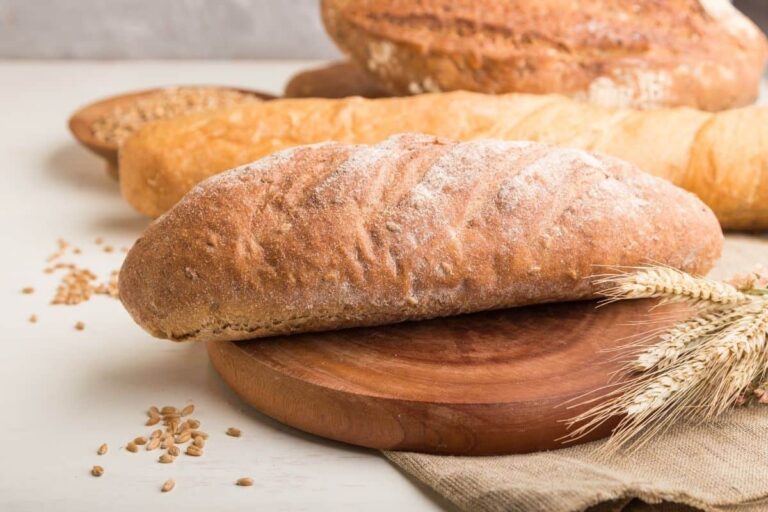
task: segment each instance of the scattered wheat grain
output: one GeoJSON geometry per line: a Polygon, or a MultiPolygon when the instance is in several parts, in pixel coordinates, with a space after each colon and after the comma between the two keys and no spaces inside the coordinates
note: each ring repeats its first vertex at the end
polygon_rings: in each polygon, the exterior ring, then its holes
{"type": "Polygon", "coordinates": [[[170,480],[165,481],[161,488],[161,492],[165,493],[173,490],[175,486],[175,481],[172,479],[168,479],[170,480]]]}
{"type": "Polygon", "coordinates": [[[229,436],[236,437],[240,437],[242,432],[238,429],[234,427],[229,427],[225,433],[229,436]]]}
{"type": "Polygon", "coordinates": [[[248,477],[241,477],[243,478],[239,478],[236,482],[236,485],[241,486],[252,486],[254,482],[252,478],[248,477]]]}
{"type": "Polygon", "coordinates": [[[202,455],[202,450],[196,446],[192,445],[191,445],[189,446],[188,446],[185,452],[188,455],[197,457],[202,455]]]}

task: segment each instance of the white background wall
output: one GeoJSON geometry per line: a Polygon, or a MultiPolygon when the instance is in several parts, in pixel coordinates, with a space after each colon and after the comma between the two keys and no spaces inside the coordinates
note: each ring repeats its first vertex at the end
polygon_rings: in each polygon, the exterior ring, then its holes
{"type": "Polygon", "coordinates": [[[92,59],[115,58],[331,58],[340,55],[325,33],[319,15],[319,0],[0,0],[0,58],[83,58],[92,59]]]}
{"type": "MultiPolygon", "coordinates": [[[[324,33],[319,16],[319,0],[0,0],[0,58],[83,58],[87,59],[128,58],[331,58],[338,56],[338,52],[324,33]]],[[[764,31],[768,25],[768,0],[736,0],[736,5],[763,24],[764,31]]]]}

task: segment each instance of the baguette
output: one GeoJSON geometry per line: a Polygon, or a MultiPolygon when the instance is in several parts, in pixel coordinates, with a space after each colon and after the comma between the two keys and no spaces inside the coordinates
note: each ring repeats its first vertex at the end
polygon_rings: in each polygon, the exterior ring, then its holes
{"type": "Polygon", "coordinates": [[[684,108],[643,111],[601,108],[554,95],[547,96],[515,94],[494,96],[465,92],[456,92],[399,98],[326,100],[322,99],[285,99],[245,106],[233,110],[153,123],[126,141],[120,153],[121,188],[125,199],[141,212],[156,217],[174,205],[193,186],[209,176],[291,146],[330,140],[351,143],[374,143],[398,132],[421,132],[461,140],[484,138],[540,141],[601,152],[630,161],[642,169],[698,194],[714,211],[725,229],[768,229],[768,107],[749,107],[715,114],[684,108]]]}
{"type": "Polygon", "coordinates": [[[588,278],[603,265],[633,266],[654,261],[700,275],[709,270],[721,250],[722,232],[713,214],[697,197],[615,158],[530,142],[481,140],[461,143],[423,135],[399,135],[373,146],[325,143],[286,150],[203,182],[149,228],[129,252],[119,275],[121,300],[136,322],[155,336],[176,340],[230,340],[400,322],[536,303],[594,298],[596,290],[588,278]]]}
{"type": "Polygon", "coordinates": [[[423,0],[415,3],[398,0],[322,0],[322,13],[327,31],[344,53],[375,76],[392,95],[461,90],[494,93],[524,92],[541,94],[558,93],[606,106],[646,108],[685,106],[714,111],[743,106],[756,100],[768,50],[764,34],[726,0],[577,0],[423,0]]]}

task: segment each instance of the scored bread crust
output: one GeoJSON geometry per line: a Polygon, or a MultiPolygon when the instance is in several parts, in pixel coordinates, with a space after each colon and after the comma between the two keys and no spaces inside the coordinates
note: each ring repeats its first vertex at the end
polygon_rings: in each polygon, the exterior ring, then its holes
{"type": "Polygon", "coordinates": [[[322,12],[326,29],[342,51],[374,74],[393,95],[466,90],[490,93],[522,92],[531,93],[559,93],[606,106],[649,108],[664,106],[688,106],[713,111],[754,103],[768,52],[765,37],[755,25],[725,0],[579,0],[394,0],[322,0],[322,12]]]}
{"type": "Polygon", "coordinates": [[[538,303],[593,298],[596,292],[588,277],[602,270],[600,265],[664,264],[696,274],[706,274],[720,253],[723,233],[711,211],[693,195],[617,159],[538,143],[490,140],[457,142],[424,135],[404,134],[372,146],[325,143],[293,148],[209,179],[193,189],[180,203],[153,223],[130,250],[119,275],[121,301],[138,324],[155,336],[176,340],[235,340],[291,333],[383,324],[538,303]]]}

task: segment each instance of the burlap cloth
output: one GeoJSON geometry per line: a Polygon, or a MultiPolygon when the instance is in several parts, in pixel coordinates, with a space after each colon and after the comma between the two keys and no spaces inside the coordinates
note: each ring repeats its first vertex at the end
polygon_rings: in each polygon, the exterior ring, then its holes
{"type": "MultiPolygon", "coordinates": [[[[597,456],[595,450],[599,442],[553,451],[522,455],[487,457],[451,457],[399,452],[385,452],[386,457],[461,509],[471,511],[580,511],[594,506],[596,511],[647,508],[632,498],[648,503],[675,503],[706,510],[768,511],[768,405],[734,411],[715,424],[678,426],[631,455],[597,456]]],[[[768,265],[768,236],[729,235],[726,240],[723,258],[711,275],[718,279],[749,270],[759,263],[768,265]]],[[[665,510],[681,510],[666,504],[665,510]]]]}

